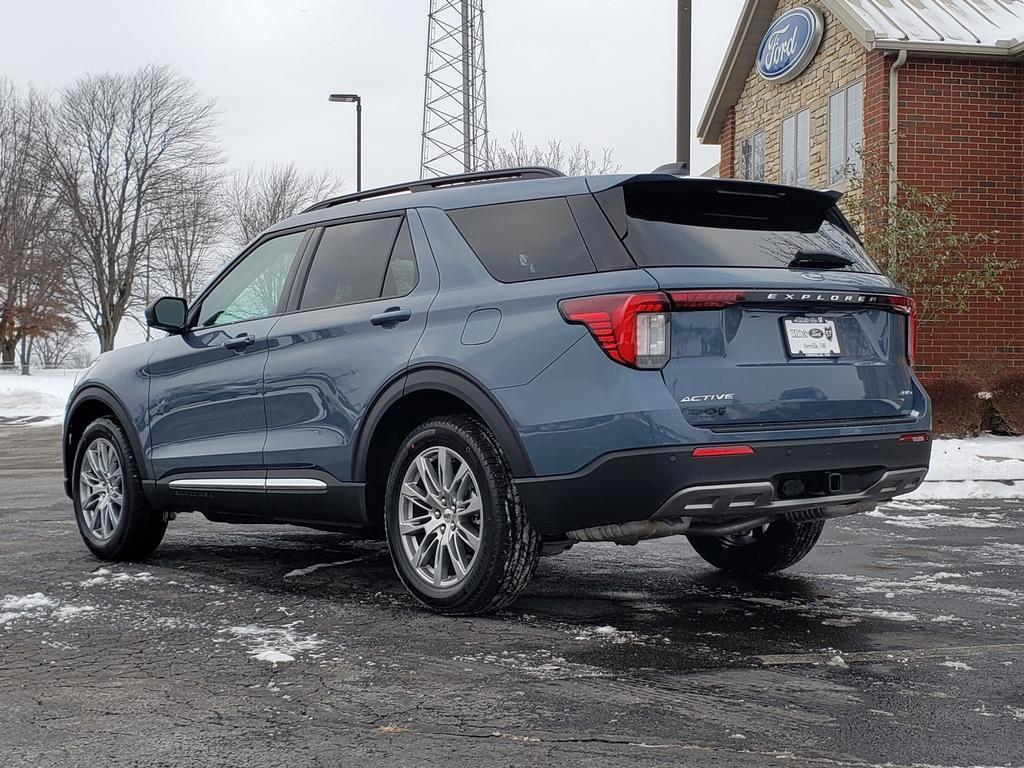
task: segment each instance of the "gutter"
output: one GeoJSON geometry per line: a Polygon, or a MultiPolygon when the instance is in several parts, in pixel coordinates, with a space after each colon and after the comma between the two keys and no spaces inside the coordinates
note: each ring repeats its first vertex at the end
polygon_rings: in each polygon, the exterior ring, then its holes
{"type": "Polygon", "coordinates": [[[889,70],[889,114],[888,118],[889,134],[888,157],[888,199],[890,206],[895,202],[897,194],[898,142],[899,117],[898,112],[898,72],[905,64],[907,60],[907,49],[901,49],[889,70]]]}

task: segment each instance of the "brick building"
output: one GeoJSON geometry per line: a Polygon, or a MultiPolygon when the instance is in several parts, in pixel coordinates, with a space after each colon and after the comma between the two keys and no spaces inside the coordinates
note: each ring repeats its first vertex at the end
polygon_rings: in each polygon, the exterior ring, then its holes
{"type": "Polygon", "coordinates": [[[1006,275],[1001,296],[977,296],[967,313],[934,319],[921,331],[917,369],[927,379],[958,373],[971,366],[996,364],[1003,369],[1024,369],[1024,0],[806,0],[747,0],[698,128],[700,141],[721,146],[720,175],[843,190],[848,169],[859,164],[861,155],[883,157],[881,183],[893,191],[893,176],[931,193],[955,191],[954,212],[965,231],[999,232],[992,249],[998,256],[1017,260],[1021,266],[1006,275]]]}

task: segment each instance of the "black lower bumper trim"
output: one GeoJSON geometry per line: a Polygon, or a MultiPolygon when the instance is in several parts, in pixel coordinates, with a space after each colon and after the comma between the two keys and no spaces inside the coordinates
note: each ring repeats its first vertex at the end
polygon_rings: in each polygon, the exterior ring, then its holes
{"type": "Polygon", "coordinates": [[[587,527],[622,523],[655,517],[665,518],[689,516],[698,521],[779,513],[792,509],[846,505],[886,500],[917,487],[926,472],[930,458],[931,442],[899,443],[899,435],[753,443],[755,454],[696,459],[691,456],[692,446],[627,451],[603,456],[580,471],[569,475],[517,479],[516,486],[533,525],[544,535],[552,536],[587,527]],[[801,479],[809,490],[786,498],[780,491],[792,479],[801,479]],[[826,476],[841,475],[841,488],[831,492],[818,490],[826,476]],[[741,491],[734,494],[729,489],[717,495],[708,491],[722,486],[741,491]]]}

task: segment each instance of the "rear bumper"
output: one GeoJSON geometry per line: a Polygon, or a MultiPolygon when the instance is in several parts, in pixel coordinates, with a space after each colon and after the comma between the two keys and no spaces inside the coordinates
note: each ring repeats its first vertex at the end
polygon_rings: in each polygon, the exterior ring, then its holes
{"type": "Polygon", "coordinates": [[[693,445],[628,451],[605,455],[578,472],[568,475],[517,479],[516,486],[532,523],[544,535],[554,536],[571,530],[640,520],[690,517],[696,520],[718,521],[745,517],[780,516],[799,510],[823,507],[849,507],[883,501],[914,490],[924,478],[929,464],[931,443],[899,443],[899,435],[751,443],[755,454],[709,458],[692,458],[693,445]],[[787,480],[798,480],[806,487],[788,496],[783,488],[787,480]],[[829,492],[827,478],[834,473],[841,477],[840,487],[829,492]]]}

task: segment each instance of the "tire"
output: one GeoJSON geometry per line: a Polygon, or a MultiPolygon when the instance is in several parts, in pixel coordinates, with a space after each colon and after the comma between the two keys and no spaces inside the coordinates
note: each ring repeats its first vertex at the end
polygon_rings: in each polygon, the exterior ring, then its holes
{"type": "Polygon", "coordinates": [[[528,520],[512,480],[510,468],[493,434],[477,420],[462,415],[436,418],[421,424],[401,443],[389,474],[385,502],[385,530],[396,571],[411,595],[436,612],[454,615],[471,615],[494,611],[511,603],[528,583],[540,554],[540,538],[528,520]],[[449,492],[443,489],[442,461],[446,462],[449,492]],[[436,492],[431,497],[427,484],[436,492]],[[464,570],[457,571],[457,559],[464,570]]]}
{"type": "Polygon", "coordinates": [[[794,523],[782,520],[736,536],[694,536],[689,539],[691,546],[706,562],[726,572],[744,576],[762,575],[782,570],[796,564],[810,552],[819,538],[824,526],[823,520],[801,523],[794,523]]]}
{"type": "Polygon", "coordinates": [[[72,485],[75,516],[82,539],[91,552],[102,560],[125,561],[144,559],[158,547],[165,533],[167,522],[162,515],[151,508],[144,495],[137,462],[126,434],[117,422],[109,418],[101,418],[92,422],[84,431],[76,450],[72,485]],[[111,462],[116,461],[120,474],[120,481],[115,480],[107,483],[116,493],[111,499],[117,498],[116,489],[120,485],[120,510],[115,523],[113,509],[117,506],[115,502],[103,512],[96,511],[95,505],[90,505],[98,494],[87,493],[92,481],[104,474],[97,472],[88,455],[95,446],[95,456],[112,456],[111,462]]]}

